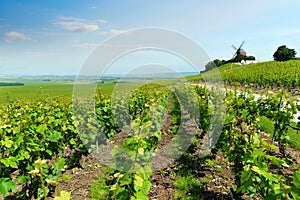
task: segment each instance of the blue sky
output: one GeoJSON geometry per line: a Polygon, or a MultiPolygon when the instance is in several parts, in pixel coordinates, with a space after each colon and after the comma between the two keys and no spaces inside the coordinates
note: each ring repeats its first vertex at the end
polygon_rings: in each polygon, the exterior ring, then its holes
{"type": "MultiPolygon", "coordinates": [[[[189,37],[200,45],[204,49],[211,59],[230,59],[234,53],[231,44],[238,46],[244,39],[246,42],[244,47],[248,54],[253,55],[260,61],[273,60],[272,56],[278,46],[284,44],[298,52],[297,56],[300,56],[300,17],[299,8],[300,2],[296,0],[264,0],[242,1],[232,0],[224,1],[218,0],[202,1],[198,0],[190,1],[171,0],[161,1],[142,1],[134,0],[130,1],[74,0],[70,1],[54,0],[43,1],[25,0],[2,0],[0,6],[0,75],[11,74],[53,74],[64,75],[77,73],[81,65],[95,47],[103,41],[127,30],[145,27],[154,27],[165,28],[177,31],[189,37]]],[[[158,56],[151,52],[146,59],[169,60],[163,64],[175,66],[177,71],[188,71],[192,70],[179,60],[163,53],[158,56]]],[[[130,59],[137,59],[139,55],[134,55],[124,60],[123,64],[130,64],[130,59]]],[[[111,73],[120,73],[117,64],[111,73]]]]}

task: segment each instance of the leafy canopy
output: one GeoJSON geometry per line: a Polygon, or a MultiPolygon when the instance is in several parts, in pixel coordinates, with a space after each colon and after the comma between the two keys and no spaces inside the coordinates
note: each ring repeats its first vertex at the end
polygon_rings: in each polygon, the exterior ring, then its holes
{"type": "Polygon", "coordinates": [[[287,45],[283,45],[279,47],[278,48],[274,54],[273,55],[275,61],[285,61],[293,59],[295,59],[296,53],[295,49],[291,49],[286,46],[287,45]]]}

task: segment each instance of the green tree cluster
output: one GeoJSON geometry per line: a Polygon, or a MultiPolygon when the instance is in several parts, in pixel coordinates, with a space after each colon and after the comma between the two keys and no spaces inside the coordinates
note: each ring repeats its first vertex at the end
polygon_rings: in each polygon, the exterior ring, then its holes
{"type": "Polygon", "coordinates": [[[241,62],[243,60],[255,60],[255,57],[253,56],[238,55],[234,58],[226,61],[227,60],[224,60],[216,59],[207,63],[205,66],[205,71],[209,71],[210,70],[221,66],[228,63],[241,62]]]}
{"type": "Polygon", "coordinates": [[[291,49],[286,46],[287,45],[283,45],[279,47],[278,48],[273,55],[275,61],[285,61],[293,59],[295,59],[296,53],[295,49],[291,49]]]}
{"type": "Polygon", "coordinates": [[[205,66],[205,71],[207,71],[218,67],[227,63],[227,61],[223,60],[215,59],[215,60],[208,62],[205,66]]]}
{"type": "Polygon", "coordinates": [[[249,56],[238,54],[240,55],[238,55],[232,59],[227,62],[241,62],[242,60],[246,60],[244,61],[249,60],[255,60],[255,57],[253,56],[249,56]]]}

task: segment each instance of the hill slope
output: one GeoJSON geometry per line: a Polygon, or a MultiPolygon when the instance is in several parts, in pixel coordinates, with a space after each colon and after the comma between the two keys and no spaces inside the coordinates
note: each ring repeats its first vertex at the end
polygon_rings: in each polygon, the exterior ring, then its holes
{"type": "Polygon", "coordinates": [[[199,75],[192,76],[186,77],[192,81],[204,81],[202,80],[211,81],[218,81],[222,80],[227,83],[238,82],[242,84],[247,84],[251,83],[258,86],[282,86],[286,87],[291,88],[299,87],[300,83],[300,60],[292,60],[284,62],[278,62],[274,61],[252,64],[243,66],[230,63],[209,71],[199,75]]]}

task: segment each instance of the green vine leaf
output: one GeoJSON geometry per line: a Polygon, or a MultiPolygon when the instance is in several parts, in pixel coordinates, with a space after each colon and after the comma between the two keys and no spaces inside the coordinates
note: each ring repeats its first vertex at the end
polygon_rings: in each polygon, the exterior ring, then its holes
{"type": "Polygon", "coordinates": [[[135,175],[134,179],[135,177],[134,184],[136,185],[140,187],[140,189],[143,185],[144,179],[137,175],[135,175]]]}
{"type": "Polygon", "coordinates": [[[11,179],[7,178],[0,178],[0,193],[4,195],[6,195],[9,191],[14,192],[16,188],[16,185],[15,184],[11,179]]]}
{"type": "Polygon", "coordinates": [[[61,191],[59,196],[55,197],[54,200],[70,200],[71,198],[71,197],[70,193],[65,191],[61,191]]]}
{"type": "Polygon", "coordinates": [[[300,189],[300,172],[299,171],[295,171],[297,172],[294,172],[293,178],[293,182],[296,187],[296,188],[300,189]]]}

